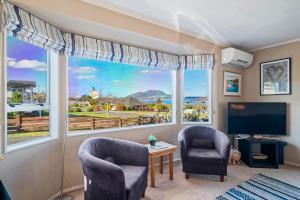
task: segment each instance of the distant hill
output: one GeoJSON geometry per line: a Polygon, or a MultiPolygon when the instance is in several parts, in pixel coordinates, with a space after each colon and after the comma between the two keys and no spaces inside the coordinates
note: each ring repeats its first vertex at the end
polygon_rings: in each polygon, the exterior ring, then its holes
{"type": "Polygon", "coordinates": [[[133,94],[126,96],[128,97],[132,97],[137,99],[144,100],[149,99],[147,100],[154,99],[158,99],[156,98],[165,99],[170,99],[172,96],[163,92],[164,91],[156,90],[148,90],[144,92],[140,92],[134,93],[133,94]]]}

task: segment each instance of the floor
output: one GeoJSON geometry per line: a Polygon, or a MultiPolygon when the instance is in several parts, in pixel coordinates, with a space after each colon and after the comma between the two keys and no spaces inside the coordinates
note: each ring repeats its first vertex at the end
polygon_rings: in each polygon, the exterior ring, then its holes
{"type": "MultiPolygon", "coordinates": [[[[228,189],[237,185],[241,182],[250,178],[258,173],[262,173],[278,179],[290,184],[300,187],[300,168],[295,167],[287,165],[280,166],[280,169],[266,169],[250,168],[244,165],[236,165],[228,167],[228,175],[223,183],[219,182],[219,177],[216,176],[200,175],[191,174],[189,179],[187,181],[184,177],[184,174],[181,170],[181,165],[179,161],[174,163],[174,180],[169,182],[168,175],[167,166],[164,167],[165,171],[162,175],[158,173],[156,175],[156,187],[152,189],[149,185],[146,191],[146,197],[142,200],[181,200],[185,199],[192,200],[207,200],[214,199],[221,194],[228,190],[228,189]]],[[[83,200],[83,190],[78,190],[68,194],[73,197],[73,200],[83,200]]],[[[155,171],[158,172],[158,169],[155,171]]],[[[150,182],[147,184],[150,185],[150,182]]]]}

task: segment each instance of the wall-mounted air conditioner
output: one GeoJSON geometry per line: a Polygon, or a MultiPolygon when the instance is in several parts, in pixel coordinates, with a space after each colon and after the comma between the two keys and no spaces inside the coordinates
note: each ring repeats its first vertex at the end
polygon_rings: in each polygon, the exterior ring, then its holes
{"type": "Polygon", "coordinates": [[[247,68],[252,64],[253,60],[253,55],[249,53],[243,51],[230,47],[228,48],[226,48],[222,49],[222,64],[227,65],[239,67],[243,68],[247,68]]]}

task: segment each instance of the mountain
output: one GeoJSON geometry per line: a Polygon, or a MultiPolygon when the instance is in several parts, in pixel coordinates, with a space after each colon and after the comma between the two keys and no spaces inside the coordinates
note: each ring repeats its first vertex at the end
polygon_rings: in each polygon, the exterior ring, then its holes
{"type": "Polygon", "coordinates": [[[133,94],[126,96],[128,97],[132,97],[137,99],[144,100],[148,99],[148,100],[160,98],[161,99],[171,99],[172,96],[163,92],[164,91],[156,90],[148,90],[144,92],[140,92],[134,93],[133,94]]]}

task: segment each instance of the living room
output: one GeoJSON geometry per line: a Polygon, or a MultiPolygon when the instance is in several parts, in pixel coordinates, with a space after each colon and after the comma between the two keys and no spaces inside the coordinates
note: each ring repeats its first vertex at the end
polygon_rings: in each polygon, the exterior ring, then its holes
{"type": "Polygon", "coordinates": [[[300,3],[296,1],[219,1],[176,1],[154,2],[149,1],[65,0],[26,0],[1,1],[2,18],[1,22],[0,121],[0,178],[1,182],[0,199],[160,199],[300,199],[300,142],[298,117],[300,95],[298,89],[300,82],[299,68],[300,30],[298,23],[300,3]],[[141,162],[145,169],[139,178],[143,183],[131,182],[128,177],[138,174],[138,170],[123,166],[138,166],[141,162]],[[122,174],[118,176],[109,174],[114,169],[122,174]],[[257,179],[264,184],[252,186],[257,179]],[[192,152],[198,146],[202,147],[192,152]]]}

